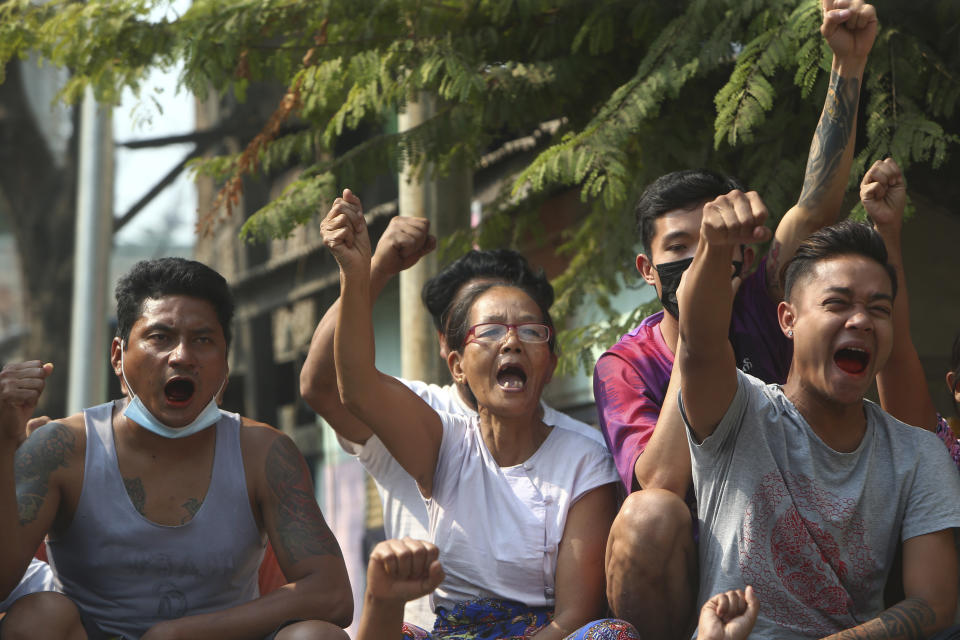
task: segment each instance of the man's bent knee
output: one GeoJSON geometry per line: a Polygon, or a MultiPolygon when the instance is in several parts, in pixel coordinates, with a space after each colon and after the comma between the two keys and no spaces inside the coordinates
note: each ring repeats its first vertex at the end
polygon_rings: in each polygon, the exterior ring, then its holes
{"type": "Polygon", "coordinates": [[[306,620],[289,625],[280,630],[275,636],[275,640],[349,640],[349,637],[344,630],[331,623],[315,620],[306,620]]]}
{"type": "Polygon", "coordinates": [[[0,633],[0,640],[33,640],[37,638],[49,638],[53,640],[86,640],[87,636],[84,630],[77,607],[67,596],[53,592],[40,592],[25,596],[16,601],[7,612],[0,633]]]}
{"type": "Polygon", "coordinates": [[[654,489],[636,492],[630,495],[619,512],[611,529],[606,556],[607,594],[609,603],[616,617],[630,621],[640,632],[641,637],[653,639],[684,637],[694,616],[698,577],[696,546],[693,539],[693,521],[687,504],[672,492],[654,489]]]}
{"type": "Polygon", "coordinates": [[[693,542],[693,523],[689,509],[685,502],[672,492],[659,489],[649,489],[632,493],[623,504],[612,525],[610,538],[611,542],[622,541],[632,545],[641,545],[645,547],[666,545],[673,547],[679,542],[693,542]]]}

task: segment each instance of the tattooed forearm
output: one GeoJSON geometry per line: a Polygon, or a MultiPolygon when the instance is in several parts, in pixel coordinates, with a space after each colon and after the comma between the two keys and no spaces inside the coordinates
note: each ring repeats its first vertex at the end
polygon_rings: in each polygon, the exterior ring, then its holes
{"type": "Polygon", "coordinates": [[[279,539],[278,550],[286,554],[292,564],[304,558],[317,555],[341,555],[340,547],[325,521],[316,503],[312,481],[302,457],[292,442],[285,437],[276,439],[266,457],[265,470],[268,485],[277,499],[274,514],[275,526],[279,539]]]}
{"type": "Polygon", "coordinates": [[[184,524],[193,518],[202,505],[202,501],[197,500],[196,498],[191,498],[181,505],[188,513],[181,521],[181,524],[184,524]]]}
{"type": "Polygon", "coordinates": [[[128,478],[124,477],[123,481],[127,494],[136,510],[142,515],[145,515],[145,490],[142,481],[138,478],[128,478]]]}
{"type": "Polygon", "coordinates": [[[927,636],[932,626],[936,621],[936,615],[928,603],[921,599],[911,598],[903,601],[881,613],[878,617],[858,627],[846,630],[831,637],[837,640],[863,640],[900,639],[921,640],[927,636]]]}
{"type": "Polygon", "coordinates": [[[43,505],[49,489],[50,476],[58,468],[68,466],[68,458],[75,448],[75,437],[66,426],[53,422],[37,431],[20,446],[16,453],[14,470],[17,494],[19,519],[21,527],[35,521],[43,505]]]}
{"type": "Polygon", "coordinates": [[[840,164],[854,124],[859,100],[860,86],[860,78],[844,78],[832,71],[823,113],[816,129],[808,157],[803,187],[798,204],[806,208],[814,208],[818,206],[834,178],[834,174],[840,164]]]}

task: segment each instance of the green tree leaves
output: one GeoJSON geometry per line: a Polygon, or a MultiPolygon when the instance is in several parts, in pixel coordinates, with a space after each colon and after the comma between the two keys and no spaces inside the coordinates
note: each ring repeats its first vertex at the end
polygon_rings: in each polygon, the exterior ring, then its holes
{"type": "MultiPolygon", "coordinates": [[[[821,18],[819,0],[372,0],[302,2],[298,0],[196,0],[183,15],[153,23],[147,17],[160,0],[55,0],[39,6],[27,0],[0,3],[0,63],[32,51],[74,73],[62,96],[75,101],[88,83],[102,101],[117,101],[121,87],[137,89],[147,67],[183,62],[182,85],[199,96],[230,92],[242,101],[248,83],[271,79],[289,88],[292,106],[284,122],[247,154],[198,161],[197,169],[223,180],[247,173],[277,173],[297,164],[304,169],[283,194],[249,219],[242,232],[248,238],[284,237],[322,208],[343,184],[357,185],[409,163],[435,162],[441,171],[456,160],[473,164],[504,142],[540,131],[536,157],[515,178],[476,231],[458,233],[451,246],[537,243],[538,207],[547,199],[572,188],[583,204],[580,219],[563,233],[560,249],[570,264],[556,280],[558,315],[570,315],[581,305],[596,306],[608,321],[563,337],[569,352],[586,353],[576,345],[609,339],[636,318],[616,316],[609,302],[622,285],[637,282],[630,266],[638,248],[630,206],[645,184],[665,171],[704,165],[736,174],[759,191],[774,214],[786,210],[798,197],[807,148],[823,99],[831,55],[818,31],[821,18]],[[398,134],[390,123],[421,90],[439,97],[439,113],[418,128],[398,134]]],[[[953,27],[960,22],[960,2],[929,0],[922,11],[897,0],[876,0],[882,27],[866,72],[855,173],[889,152],[904,166],[942,167],[960,143],[960,42],[953,27]]]]}

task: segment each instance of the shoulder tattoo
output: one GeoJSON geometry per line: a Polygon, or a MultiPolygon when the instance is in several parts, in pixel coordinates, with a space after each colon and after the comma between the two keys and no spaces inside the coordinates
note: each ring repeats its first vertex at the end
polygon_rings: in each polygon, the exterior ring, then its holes
{"type": "Polygon", "coordinates": [[[44,428],[40,429],[20,446],[15,455],[15,477],[20,525],[24,526],[34,521],[43,505],[49,489],[50,477],[56,469],[70,465],[68,459],[75,449],[75,435],[63,424],[54,422],[44,428]]]}

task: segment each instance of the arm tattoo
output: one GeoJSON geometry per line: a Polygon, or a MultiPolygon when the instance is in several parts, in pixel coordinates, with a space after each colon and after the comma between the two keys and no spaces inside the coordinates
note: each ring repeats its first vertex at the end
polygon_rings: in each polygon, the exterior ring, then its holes
{"type": "Polygon", "coordinates": [[[329,555],[342,556],[338,543],[324,520],[316,501],[313,484],[302,457],[291,440],[284,436],[275,439],[266,457],[265,472],[268,485],[277,500],[274,509],[275,528],[279,538],[279,549],[286,553],[291,563],[316,555],[329,555]]]}
{"type": "Polygon", "coordinates": [[[827,95],[822,116],[816,129],[808,157],[803,186],[798,204],[806,208],[814,208],[819,204],[837,169],[846,148],[856,115],[859,99],[860,83],[859,78],[841,78],[836,71],[832,71],[827,95]]]}
{"type": "Polygon", "coordinates": [[[49,427],[38,430],[33,437],[27,439],[15,454],[15,478],[20,526],[24,526],[35,521],[44,503],[49,488],[50,477],[57,468],[68,466],[68,457],[74,451],[75,437],[67,427],[54,421],[49,427]]]}
{"type": "Polygon", "coordinates": [[[195,498],[189,498],[186,502],[181,505],[188,513],[181,521],[181,524],[184,524],[192,519],[200,508],[203,503],[195,498]]]}
{"type": "Polygon", "coordinates": [[[127,493],[134,507],[141,515],[145,515],[145,500],[146,502],[145,490],[142,481],[138,478],[123,478],[123,482],[127,493]]]}
{"type": "Polygon", "coordinates": [[[936,622],[936,615],[927,602],[918,598],[909,598],[884,611],[876,618],[855,628],[846,630],[834,636],[838,640],[873,640],[899,638],[921,640],[927,636],[926,629],[936,622]]]}

